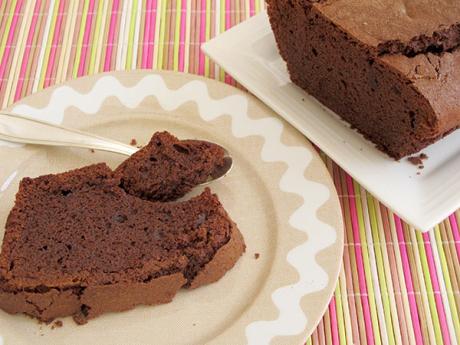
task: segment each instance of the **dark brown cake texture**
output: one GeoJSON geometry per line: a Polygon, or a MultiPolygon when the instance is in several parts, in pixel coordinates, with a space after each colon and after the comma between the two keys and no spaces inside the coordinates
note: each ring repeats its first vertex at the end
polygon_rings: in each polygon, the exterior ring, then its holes
{"type": "MultiPolygon", "coordinates": [[[[0,258],[0,308],[10,313],[25,313],[47,322],[59,317],[72,315],[77,323],[82,323],[103,313],[130,309],[139,304],[151,305],[170,302],[180,287],[195,288],[218,280],[234,265],[245,249],[244,240],[236,225],[230,218],[216,196],[207,189],[201,194],[189,200],[180,202],[162,202],[143,199],[123,188],[120,178],[135,178],[134,170],[128,175],[113,171],[103,163],[59,174],[42,176],[34,179],[26,178],[21,181],[15,204],[8,218],[0,258]]],[[[175,171],[172,167],[170,172],[180,181],[181,171],[190,172],[184,167],[178,166],[175,171]]],[[[169,196],[162,188],[162,198],[173,199],[178,193],[169,196]]],[[[140,155],[128,159],[137,161],[140,155]]],[[[165,133],[154,136],[166,137],[165,133]]],[[[150,198],[156,199],[153,193],[150,198]]]]}
{"type": "Polygon", "coordinates": [[[396,159],[415,153],[458,128],[460,123],[460,2],[456,0],[285,0],[268,0],[268,11],[271,23],[281,55],[286,60],[292,81],[312,95],[347,121],[380,149],[396,159]]]}
{"type": "Polygon", "coordinates": [[[122,186],[128,193],[148,200],[167,201],[176,199],[184,195],[197,185],[205,182],[212,173],[224,164],[224,150],[219,146],[208,142],[197,140],[180,140],[167,132],[154,133],[148,145],[137,152],[119,166],[115,172],[120,178],[122,186]]]}

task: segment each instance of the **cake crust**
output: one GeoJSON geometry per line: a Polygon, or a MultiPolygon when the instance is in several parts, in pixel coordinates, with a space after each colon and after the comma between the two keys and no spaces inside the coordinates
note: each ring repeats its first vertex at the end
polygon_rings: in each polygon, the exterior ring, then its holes
{"type": "MultiPolygon", "coordinates": [[[[59,317],[72,316],[78,324],[85,324],[88,320],[109,312],[117,312],[129,310],[138,305],[153,305],[169,303],[180,289],[187,286],[187,281],[182,273],[177,273],[153,279],[146,283],[120,283],[108,285],[97,285],[86,288],[81,295],[77,289],[60,290],[56,288],[46,292],[0,291],[0,308],[11,314],[23,313],[48,323],[59,317]]],[[[235,227],[229,242],[217,250],[216,254],[204,267],[191,282],[189,288],[194,289],[217,281],[224,276],[226,272],[232,268],[245,250],[244,240],[239,230],[235,227]]]]}

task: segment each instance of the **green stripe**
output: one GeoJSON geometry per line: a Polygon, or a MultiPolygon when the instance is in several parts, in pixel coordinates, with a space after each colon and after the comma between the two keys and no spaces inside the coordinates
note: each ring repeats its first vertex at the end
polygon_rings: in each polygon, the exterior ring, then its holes
{"type": "MultiPolygon", "coordinates": [[[[220,0],[220,33],[226,32],[225,31],[226,24],[225,7],[225,0],[220,0]]],[[[225,72],[221,67],[220,72],[220,80],[223,81],[225,80],[225,72]]]]}
{"type": "Polygon", "coordinates": [[[179,70],[179,55],[180,39],[181,19],[182,15],[181,11],[182,1],[186,1],[184,0],[177,0],[176,3],[176,20],[175,25],[174,44],[173,65],[174,72],[179,70]]]}
{"type": "Polygon", "coordinates": [[[50,26],[50,30],[49,30],[45,45],[45,51],[44,58],[42,63],[39,81],[38,86],[38,90],[42,89],[44,85],[44,81],[46,73],[47,68],[53,66],[48,66],[50,54],[51,47],[53,42],[53,38],[57,19],[57,15],[59,7],[59,1],[56,1],[54,5],[50,26]]]}
{"type": "Polygon", "coordinates": [[[374,206],[373,197],[367,193],[367,202],[369,211],[371,228],[374,244],[374,249],[376,261],[380,290],[382,296],[381,299],[383,304],[383,308],[388,339],[390,345],[395,345],[394,331],[390,304],[389,301],[389,295],[386,283],[387,281],[385,274],[384,263],[381,246],[381,239],[379,238],[377,217],[376,210],[374,206]]]}
{"type": "Polygon", "coordinates": [[[434,233],[436,240],[436,245],[439,253],[441,265],[443,276],[446,286],[448,300],[449,304],[454,327],[455,328],[456,338],[460,340],[460,324],[459,317],[454,297],[453,292],[452,284],[450,279],[448,267],[444,250],[442,244],[442,239],[441,239],[439,226],[436,226],[434,233]]]}
{"type": "Polygon", "coordinates": [[[340,284],[337,284],[337,286],[335,290],[336,310],[336,316],[337,320],[340,343],[341,344],[346,344],[346,334],[343,309],[342,302],[342,298],[340,290],[340,284]]]}
{"type": "Polygon", "coordinates": [[[0,44],[0,62],[3,58],[3,57],[6,46],[8,36],[11,29],[11,25],[14,15],[14,11],[16,7],[17,1],[18,0],[13,0],[10,12],[8,16],[7,22],[4,29],[5,30],[2,40],[0,44]]]}
{"type": "Polygon", "coordinates": [[[73,77],[76,78],[78,74],[78,67],[80,63],[82,46],[83,44],[83,40],[86,24],[86,18],[88,13],[89,1],[90,0],[85,0],[85,1],[81,18],[81,22],[79,26],[80,28],[79,34],[77,42],[75,58],[73,70],[73,77]]]}
{"type": "Polygon", "coordinates": [[[134,46],[134,37],[136,25],[136,20],[138,8],[138,0],[133,0],[133,9],[131,13],[130,24],[129,35],[128,40],[127,55],[125,68],[128,70],[133,69],[131,68],[132,62],[132,58],[134,46]]]}
{"type": "MultiPolygon", "coordinates": [[[[94,38],[98,38],[100,34],[101,29],[102,15],[104,6],[103,2],[99,2],[98,5],[96,21],[95,28],[94,38]]],[[[90,60],[88,68],[88,74],[93,74],[95,70],[96,66],[95,65],[96,53],[97,49],[96,47],[92,45],[90,60]]],[[[97,44],[102,44],[102,42],[101,42],[97,44]]]]}
{"type": "MultiPolygon", "coordinates": [[[[370,269],[369,253],[367,243],[365,228],[363,210],[360,194],[360,186],[353,180],[356,207],[358,218],[359,229],[361,240],[361,247],[364,265],[366,283],[367,287],[368,297],[369,304],[372,322],[375,341],[375,344],[380,345],[381,343],[381,339],[377,312],[376,307],[374,290],[373,285],[371,267],[370,269]]],[[[370,239],[369,243],[372,243],[372,239],[370,239]]]]}
{"type": "Polygon", "coordinates": [[[443,340],[440,326],[439,319],[433,293],[433,286],[432,286],[430,273],[427,260],[423,238],[420,232],[416,231],[417,240],[417,244],[419,249],[421,263],[422,265],[423,271],[427,294],[428,300],[434,328],[436,340],[436,344],[443,344],[443,340]]]}
{"type": "Polygon", "coordinates": [[[163,50],[165,40],[165,36],[166,14],[166,0],[158,0],[161,2],[161,6],[159,16],[157,13],[157,20],[160,20],[160,30],[158,46],[157,55],[158,53],[157,60],[157,69],[163,69],[163,50]]]}

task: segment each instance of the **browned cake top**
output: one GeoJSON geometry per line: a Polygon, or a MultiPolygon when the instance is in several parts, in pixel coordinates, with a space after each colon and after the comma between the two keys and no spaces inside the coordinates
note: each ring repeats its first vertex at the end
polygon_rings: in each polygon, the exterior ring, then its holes
{"type": "Polygon", "coordinates": [[[425,54],[419,54],[413,57],[409,57],[402,55],[386,55],[381,57],[380,60],[409,79],[417,90],[428,99],[436,114],[436,118],[428,118],[425,127],[434,129],[434,134],[454,129],[459,126],[460,116],[460,49],[456,49],[455,51],[438,54],[429,53],[425,54]]]}
{"type": "Polygon", "coordinates": [[[228,241],[233,224],[226,214],[216,196],[208,190],[191,200],[178,203],[163,203],[146,201],[126,193],[119,185],[119,181],[104,163],[61,174],[44,176],[34,179],[26,178],[21,183],[15,206],[8,218],[0,262],[0,272],[3,279],[3,289],[8,290],[8,286],[16,288],[36,289],[54,287],[61,288],[91,284],[107,284],[125,280],[147,281],[160,275],[181,271],[189,279],[193,278],[199,269],[212,258],[216,250],[228,241]]]}
{"type": "Polygon", "coordinates": [[[155,133],[148,145],[147,145],[124,162],[117,168],[116,173],[121,180],[123,188],[130,194],[149,200],[167,201],[176,199],[184,195],[195,186],[203,182],[220,166],[224,165],[224,149],[214,144],[196,140],[179,140],[167,132],[155,133]]]}
{"type": "Polygon", "coordinates": [[[395,73],[409,81],[430,103],[433,108],[435,116],[424,119],[423,127],[427,130],[424,139],[436,138],[441,133],[457,128],[460,117],[460,101],[458,84],[460,86],[460,1],[455,0],[300,0],[310,10],[312,9],[327,18],[335,26],[344,32],[344,39],[363,44],[362,48],[369,52],[369,62],[377,61],[387,68],[387,73],[395,73]]]}
{"type": "Polygon", "coordinates": [[[392,53],[401,52],[409,55],[429,51],[443,51],[452,49],[460,45],[460,2],[456,0],[324,0],[318,1],[302,0],[308,5],[314,2],[314,6],[332,21],[362,42],[372,47],[378,48],[379,53],[392,53]]]}

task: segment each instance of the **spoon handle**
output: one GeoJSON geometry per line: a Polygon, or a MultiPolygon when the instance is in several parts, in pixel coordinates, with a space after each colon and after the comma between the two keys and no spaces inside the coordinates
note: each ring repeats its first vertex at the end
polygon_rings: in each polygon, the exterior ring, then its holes
{"type": "Polygon", "coordinates": [[[117,153],[129,156],[136,152],[138,148],[112,140],[76,130],[67,128],[46,122],[18,115],[5,112],[0,112],[0,139],[17,143],[57,146],[67,146],[92,149],[100,150],[117,153]]]}

